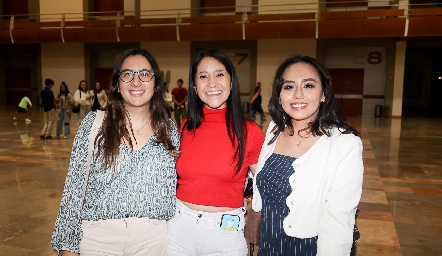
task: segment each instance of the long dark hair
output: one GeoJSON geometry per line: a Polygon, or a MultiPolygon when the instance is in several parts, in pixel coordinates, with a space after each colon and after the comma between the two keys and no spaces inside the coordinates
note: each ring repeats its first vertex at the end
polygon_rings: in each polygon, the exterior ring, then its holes
{"type": "Polygon", "coordinates": [[[287,127],[289,129],[289,133],[293,135],[294,131],[290,116],[284,112],[280,103],[280,93],[284,82],[283,75],[286,70],[291,66],[298,63],[303,63],[309,65],[315,70],[321,81],[322,91],[324,95],[324,102],[320,103],[317,115],[302,131],[310,132],[315,136],[320,136],[324,134],[331,137],[329,130],[330,127],[337,127],[343,134],[353,134],[357,136],[360,136],[359,132],[347,123],[346,119],[336,101],[333,89],[332,79],[327,69],[316,59],[312,57],[296,55],[288,58],[283,61],[277,69],[272,84],[272,94],[268,103],[269,112],[276,125],[273,130],[274,137],[272,139],[269,144],[273,143],[281,132],[287,127]]]}
{"type": "Polygon", "coordinates": [[[235,148],[235,140],[238,143],[235,150],[235,157],[238,161],[235,172],[236,175],[241,169],[244,159],[247,133],[246,126],[246,119],[244,116],[240,98],[240,91],[239,84],[235,69],[231,61],[225,53],[217,49],[207,49],[198,52],[191,62],[189,73],[188,108],[189,110],[188,119],[184,126],[187,130],[192,131],[196,134],[196,129],[201,125],[203,117],[203,103],[193,88],[197,86],[195,80],[198,65],[199,65],[203,58],[210,57],[216,59],[223,65],[230,76],[231,82],[231,91],[227,100],[226,123],[226,127],[231,143],[235,148]]]}
{"type": "Polygon", "coordinates": [[[132,124],[129,115],[124,106],[124,101],[119,89],[119,82],[120,84],[119,73],[123,62],[130,56],[134,56],[139,55],[145,57],[150,64],[154,73],[154,94],[150,102],[150,123],[157,139],[156,144],[162,144],[169,154],[175,157],[178,157],[178,150],[173,144],[171,139],[172,129],[173,125],[168,117],[167,106],[163,97],[163,84],[158,65],[155,59],[147,50],[135,47],[127,50],[121,54],[119,58],[116,62],[112,73],[111,82],[107,108],[107,116],[103,122],[102,131],[98,134],[96,142],[99,146],[99,149],[104,151],[105,168],[113,165],[119,153],[119,149],[122,139],[126,140],[133,149],[133,144],[130,134],[133,134],[132,124]],[[127,127],[127,123],[130,128],[130,131],[127,127]]]}
{"type": "Polygon", "coordinates": [[[68,87],[64,81],[62,81],[60,87],[59,91],[60,90],[58,97],[58,98],[63,95],[67,96],[70,92],[69,93],[69,89],[68,87]],[[63,93],[61,90],[61,89],[64,85],[65,90],[63,93]]]}
{"type": "Polygon", "coordinates": [[[89,88],[88,84],[86,80],[82,80],[79,82],[78,89],[79,90],[83,92],[87,92],[88,92],[88,88],[89,88]],[[81,85],[82,82],[85,82],[86,84],[86,89],[83,91],[81,85]]]}
{"type": "Polygon", "coordinates": [[[94,84],[93,90],[94,94],[98,94],[99,93],[103,90],[102,89],[101,83],[97,82],[94,84]],[[100,84],[100,89],[98,90],[96,89],[96,85],[97,83],[100,84]]]}

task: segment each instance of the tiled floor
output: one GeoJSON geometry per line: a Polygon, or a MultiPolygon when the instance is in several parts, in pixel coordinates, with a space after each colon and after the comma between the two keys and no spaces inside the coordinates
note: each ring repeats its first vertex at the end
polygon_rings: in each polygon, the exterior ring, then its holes
{"type": "MultiPolygon", "coordinates": [[[[442,119],[418,118],[405,117],[400,119],[366,118],[349,118],[350,123],[361,131],[364,145],[365,176],[358,223],[362,236],[358,243],[358,255],[402,255],[406,256],[419,255],[442,255],[442,119]]],[[[39,137],[42,126],[42,110],[37,107],[32,114],[32,123],[26,125],[22,118],[15,123],[11,119],[16,108],[0,107],[0,256],[35,255],[54,255],[49,243],[62,191],[74,135],[67,139],[40,141],[39,137]]],[[[74,134],[78,126],[74,115],[72,129],[74,134]]],[[[268,121],[262,125],[264,130],[268,125],[268,121]]]]}

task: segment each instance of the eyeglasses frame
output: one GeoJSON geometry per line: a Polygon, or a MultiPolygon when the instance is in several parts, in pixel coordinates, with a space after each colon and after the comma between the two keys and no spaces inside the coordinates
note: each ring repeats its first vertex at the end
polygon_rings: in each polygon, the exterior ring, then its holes
{"type": "Polygon", "coordinates": [[[118,73],[118,75],[121,81],[125,83],[130,83],[134,80],[135,76],[133,76],[131,80],[126,82],[126,81],[123,80],[121,76],[123,72],[128,71],[132,72],[134,74],[136,73],[138,77],[141,82],[150,82],[153,78],[155,76],[155,72],[151,70],[147,69],[143,69],[138,71],[134,71],[130,69],[124,69],[118,73]],[[147,81],[143,81],[139,76],[141,71],[146,71],[150,73],[151,74],[151,78],[147,81]]]}

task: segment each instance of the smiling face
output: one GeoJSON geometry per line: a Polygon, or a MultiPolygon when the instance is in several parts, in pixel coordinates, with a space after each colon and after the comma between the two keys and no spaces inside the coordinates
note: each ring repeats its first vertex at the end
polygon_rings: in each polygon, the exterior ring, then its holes
{"type": "Polygon", "coordinates": [[[206,57],[202,59],[197,68],[195,79],[196,88],[196,92],[206,108],[217,109],[225,108],[227,104],[227,100],[230,94],[231,79],[229,74],[226,70],[223,64],[214,58],[210,57],[206,57]]]}
{"type": "Polygon", "coordinates": [[[325,98],[322,89],[321,81],[315,69],[308,64],[300,62],[289,66],[284,72],[282,77],[284,81],[280,94],[280,100],[283,110],[291,117],[293,121],[304,121],[309,122],[316,117],[319,106],[321,102],[325,98]]]}
{"type": "MultiPolygon", "coordinates": [[[[120,92],[125,104],[126,108],[131,107],[135,107],[150,106],[150,102],[154,94],[155,75],[150,79],[146,79],[142,77],[143,81],[141,81],[139,77],[146,73],[139,73],[139,71],[144,70],[152,70],[151,65],[146,58],[141,55],[133,55],[135,56],[130,56],[125,59],[121,67],[120,72],[124,70],[130,70],[134,71],[133,76],[133,80],[127,83],[119,79],[119,88],[120,92]]],[[[124,78],[128,81],[131,80],[124,78]]]]}

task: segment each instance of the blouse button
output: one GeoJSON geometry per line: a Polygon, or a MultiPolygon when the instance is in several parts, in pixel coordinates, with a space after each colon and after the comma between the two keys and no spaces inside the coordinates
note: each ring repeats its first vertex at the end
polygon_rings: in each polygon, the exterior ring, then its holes
{"type": "Polygon", "coordinates": [[[292,226],[290,225],[288,225],[288,228],[292,228],[292,226]]]}
{"type": "Polygon", "coordinates": [[[201,218],[202,216],[202,214],[198,214],[198,218],[201,218]]]}
{"type": "Polygon", "coordinates": [[[294,201],[289,202],[292,204],[290,205],[294,205],[295,204],[294,201]]]}

